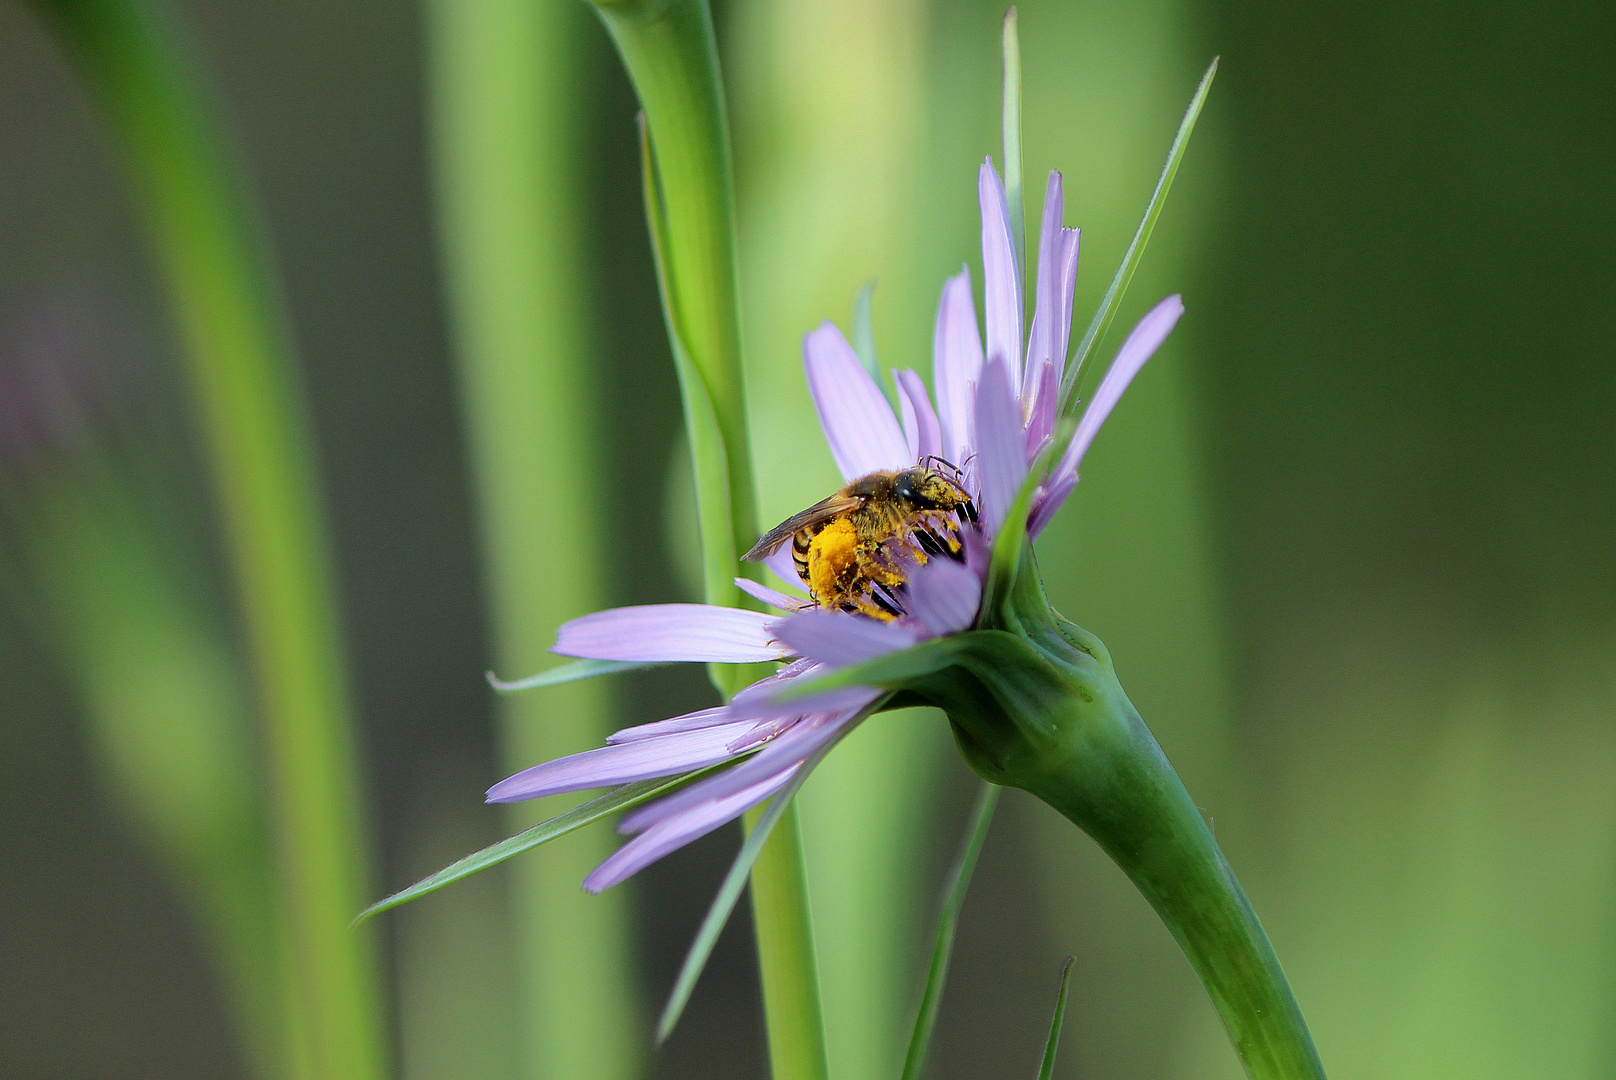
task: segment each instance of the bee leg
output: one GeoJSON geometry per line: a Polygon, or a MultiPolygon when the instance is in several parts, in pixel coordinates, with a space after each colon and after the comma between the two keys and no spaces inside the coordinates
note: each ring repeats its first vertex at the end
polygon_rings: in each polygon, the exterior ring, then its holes
{"type": "Polygon", "coordinates": [[[944,548],[936,535],[930,529],[916,529],[913,534],[914,538],[919,545],[928,555],[935,556],[943,554],[944,548]]]}

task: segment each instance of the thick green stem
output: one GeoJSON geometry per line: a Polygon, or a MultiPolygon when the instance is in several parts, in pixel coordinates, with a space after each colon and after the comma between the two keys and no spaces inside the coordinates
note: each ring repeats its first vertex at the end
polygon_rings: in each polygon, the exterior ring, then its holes
{"type": "MultiPolygon", "coordinates": [[[[746,412],[737,285],[732,157],[716,45],[709,7],[704,0],[628,0],[596,6],[622,57],[644,110],[666,224],[664,261],[669,319],[703,382],[720,431],[727,462],[733,553],[745,551],[757,537],[756,513],[746,412]]],[[[709,602],[732,602],[736,593],[708,597],[709,602]]],[[[704,547],[719,538],[703,536],[704,547]]]]}
{"type": "Polygon", "coordinates": [[[1287,980],[1263,928],[1195,804],[1142,721],[1130,710],[1119,726],[1102,739],[1085,750],[1104,754],[1108,767],[1097,767],[1094,758],[1071,758],[1028,788],[1090,834],[1130,877],[1173,934],[1204,984],[1249,1075],[1256,1080],[1323,1080],[1323,1069],[1287,980]]]}
{"type": "MultiPolygon", "coordinates": [[[[603,512],[596,483],[599,423],[595,400],[599,352],[587,328],[586,237],[582,234],[583,104],[576,59],[588,18],[572,5],[522,0],[435,0],[427,5],[433,145],[440,229],[471,454],[499,672],[523,675],[546,667],[559,624],[605,605],[603,512]]],[[[621,1033],[637,1011],[627,896],[620,889],[590,897],[576,883],[615,846],[609,832],[594,831],[513,866],[512,934],[521,1076],[579,1080],[621,1080],[641,1072],[642,1043],[621,1033]]],[[[505,765],[512,771],[589,747],[611,730],[610,686],[594,679],[499,699],[505,765]]],[[[546,815],[531,803],[509,808],[515,827],[526,827],[546,815]]]]}
{"type": "MultiPolygon", "coordinates": [[[[711,14],[706,0],[628,0],[596,6],[625,63],[645,114],[651,163],[647,179],[647,199],[665,309],[689,424],[699,503],[704,509],[702,539],[705,567],[737,566],[736,555],[754,543],[757,527],[743,375],[736,269],[734,200],[730,143],[711,14]],[[708,509],[728,504],[728,531],[705,526],[708,509]]],[[[795,808],[778,823],[754,867],[751,883],[773,1075],[778,1080],[823,1080],[827,1070],[809,911],[795,808]]],[[[708,603],[737,604],[741,594],[721,572],[706,574],[708,603]]],[[[747,671],[735,669],[714,677],[728,693],[750,681],[747,671]]]]}
{"type": "Polygon", "coordinates": [[[288,1057],[307,1055],[312,1075],[327,1080],[372,1080],[386,1072],[376,972],[368,934],[351,934],[348,923],[364,903],[367,856],[336,607],[305,418],[285,329],[259,239],[204,96],[173,35],[148,6],[133,0],[36,0],[78,66],[124,151],[154,241],[189,364],[190,384],[223,524],[264,732],[281,895],[292,959],[293,1007],[307,1042],[288,1057]]]}
{"type": "MultiPolygon", "coordinates": [[[[773,1080],[825,1080],[828,1073],[816,964],[808,906],[809,902],[796,805],[786,809],[759,856],[751,876],[751,894],[760,961],[773,1080]]],[[[746,819],[748,829],[753,828],[762,810],[753,810],[746,819]]]]}

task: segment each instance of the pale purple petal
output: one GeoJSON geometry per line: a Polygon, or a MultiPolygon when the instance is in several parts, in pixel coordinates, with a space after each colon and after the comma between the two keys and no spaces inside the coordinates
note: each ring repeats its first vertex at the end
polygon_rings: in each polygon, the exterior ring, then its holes
{"type": "Polygon", "coordinates": [[[592,893],[598,893],[621,882],[657,860],[726,824],[779,791],[796,773],[801,764],[792,766],[749,787],[695,807],[684,814],[665,820],[624,845],[604,861],[585,879],[584,889],[592,893]]]}
{"type": "Polygon", "coordinates": [[[734,756],[729,745],[754,725],[751,721],[738,721],[695,730],[635,740],[622,744],[605,746],[536,765],[502,781],[487,790],[488,803],[506,803],[672,775],[718,763],[734,756]]]}
{"type": "Polygon", "coordinates": [[[783,582],[801,587],[803,583],[797,569],[791,543],[786,543],[762,560],[763,564],[783,582]]]}
{"type": "Polygon", "coordinates": [[[869,704],[885,692],[878,688],[866,686],[853,686],[814,692],[805,697],[789,701],[765,701],[747,706],[744,714],[758,721],[773,721],[802,714],[804,710],[820,713],[854,712],[869,704]]]}
{"type": "Polygon", "coordinates": [[[970,431],[975,392],[984,358],[975,312],[969,270],[965,268],[945,283],[940,300],[934,335],[934,385],[936,390],[943,458],[962,468],[971,455],[970,431]]]}
{"type": "Polygon", "coordinates": [[[748,578],[736,577],[733,581],[743,592],[764,603],[781,610],[793,612],[812,606],[806,601],[793,597],[748,578]]]}
{"type": "Polygon", "coordinates": [[[914,628],[899,622],[884,622],[856,615],[823,611],[810,611],[777,621],[771,625],[771,633],[795,653],[834,667],[844,666],[913,645],[919,638],[914,628]]]}
{"type": "Polygon", "coordinates": [[[1038,363],[1037,367],[1040,377],[1034,387],[1027,408],[1026,454],[1029,462],[1035,457],[1053,431],[1059,396],[1060,368],[1052,361],[1045,360],[1038,363]]]}
{"type": "Polygon", "coordinates": [[[1103,424],[1129,384],[1173,329],[1184,310],[1180,296],[1172,295],[1160,302],[1131,331],[1105,375],[1079,421],[1071,443],[1051,479],[1052,490],[1075,475],[1083,457],[1103,424]]]}
{"type": "Polygon", "coordinates": [[[618,730],[606,738],[607,744],[617,744],[686,731],[704,729],[735,722],[735,718],[731,715],[726,707],[719,706],[671,718],[618,730]]]}
{"type": "Polygon", "coordinates": [[[740,719],[747,715],[745,710],[754,703],[766,701],[773,693],[781,681],[806,675],[824,666],[818,662],[807,658],[800,658],[787,664],[773,674],[758,680],[734,694],[728,707],[731,719],[740,719]]]}
{"type": "Polygon", "coordinates": [[[1061,232],[1062,250],[1059,265],[1060,274],[1057,295],[1061,306],[1057,307],[1058,317],[1054,327],[1054,358],[1058,371],[1063,372],[1070,340],[1076,275],[1079,262],[1081,231],[1077,228],[1063,228],[1061,232]]]}
{"type": "Polygon", "coordinates": [[[939,421],[919,375],[911,369],[894,371],[900,396],[905,402],[906,417],[912,413],[916,425],[915,460],[943,455],[939,421]]]}
{"type": "Polygon", "coordinates": [[[902,431],[884,396],[838,328],[828,321],[804,338],[804,358],[807,380],[831,453],[845,479],[849,481],[876,471],[902,469],[913,463],[902,431]]]}
{"type": "Polygon", "coordinates": [[[921,625],[928,636],[936,637],[958,632],[970,626],[976,618],[981,596],[981,582],[976,572],[964,564],[947,558],[934,558],[910,574],[908,586],[907,606],[910,617],[921,625]]]}
{"type": "Polygon", "coordinates": [[[994,357],[984,367],[976,404],[977,473],[980,489],[979,505],[982,523],[990,536],[996,535],[1013,503],[1027,469],[1026,442],[1019,400],[1012,391],[1007,366],[994,357]]]}
{"type": "Polygon", "coordinates": [[[776,617],[768,614],[709,605],[689,604],[668,604],[610,609],[573,620],[561,626],[553,652],[578,657],[639,662],[699,662],[744,663],[780,659],[785,653],[770,636],[767,627],[776,617]]]}
{"type": "Polygon", "coordinates": [[[1041,493],[1029,518],[1028,531],[1029,537],[1036,539],[1077,485],[1078,477],[1075,472],[1058,480],[1052,480],[1046,490],[1041,487],[1041,493]]]}
{"type": "MultiPolygon", "coordinates": [[[[845,710],[834,713],[809,715],[752,756],[734,766],[630,813],[620,822],[619,831],[625,834],[642,832],[704,803],[727,798],[800,763],[840,737],[858,715],[858,710],[845,710]]],[[[870,701],[880,694],[871,690],[870,701]]]]}
{"type": "Polygon", "coordinates": [[[1022,308],[1021,289],[1006,198],[999,176],[989,158],[979,169],[979,197],[981,216],[986,336],[986,356],[1002,358],[1009,371],[1012,385],[1019,389],[1022,366],[1022,308]]]}
{"type": "Polygon", "coordinates": [[[1023,377],[1022,392],[1024,399],[1030,398],[1037,387],[1042,361],[1053,361],[1057,367],[1057,382],[1063,368],[1069,338],[1078,251],[1079,230],[1062,228],[1063,198],[1061,175],[1052,171],[1046,193],[1040,243],[1035,312],[1029,335],[1027,368],[1023,377]]]}

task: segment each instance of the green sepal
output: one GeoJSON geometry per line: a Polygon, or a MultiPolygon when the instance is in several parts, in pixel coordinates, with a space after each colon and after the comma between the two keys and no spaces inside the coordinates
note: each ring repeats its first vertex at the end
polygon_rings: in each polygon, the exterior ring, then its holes
{"type": "Polygon", "coordinates": [[[665,666],[664,662],[643,662],[585,659],[562,665],[521,679],[507,682],[500,680],[491,672],[486,673],[486,678],[493,689],[500,692],[513,692],[576,681],[601,675],[621,673],[665,666]]]}
{"type": "Polygon", "coordinates": [[[390,895],[365,909],[352,922],[357,925],[374,915],[418,898],[594,822],[615,812],[648,802],[698,776],[714,770],[708,769],[668,778],[659,778],[627,784],[467,856],[406,888],[390,895]]]}
{"type": "Polygon", "coordinates": [[[1066,368],[1059,398],[1059,412],[1063,415],[1070,413],[1076,405],[1077,390],[1093,352],[1104,339],[1143,255],[1185,152],[1217,71],[1220,58],[1214,57],[1198,86],[1183,117],[1145,212],[1101,302],[1066,368]]]}
{"type": "Polygon", "coordinates": [[[872,296],[875,283],[872,279],[862,287],[856,297],[853,312],[851,343],[855,353],[872,379],[878,387],[884,387],[874,341],[872,310],[872,296]]]}
{"type": "Polygon", "coordinates": [[[947,976],[960,914],[977,861],[989,830],[1001,790],[999,786],[984,781],[972,811],[962,844],[943,896],[933,950],[904,1061],[900,1080],[919,1080],[924,1070],[947,976]]]}
{"type": "Polygon", "coordinates": [[[1075,957],[1068,957],[1062,968],[1057,999],[1037,1080],[1053,1080],[1054,1067],[1067,1003],[1071,971],[1075,963],[1075,957]]]}

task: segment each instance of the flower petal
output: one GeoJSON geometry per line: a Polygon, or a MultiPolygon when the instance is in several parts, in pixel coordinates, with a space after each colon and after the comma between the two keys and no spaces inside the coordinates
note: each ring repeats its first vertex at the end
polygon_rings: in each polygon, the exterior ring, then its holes
{"type": "Polygon", "coordinates": [[[996,535],[1013,503],[1027,469],[1026,442],[1019,401],[1012,390],[1006,365],[995,356],[985,365],[976,403],[977,474],[980,487],[979,505],[982,522],[990,537],[996,535]]]}
{"type": "Polygon", "coordinates": [[[886,622],[851,614],[819,610],[802,613],[771,624],[771,633],[798,655],[835,667],[855,663],[912,645],[919,639],[914,627],[898,622],[886,622]]]}
{"type": "Polygon", "coordinates": [[[1078,250],[1079,230],[1062,228],[1063,204],[1062,178],[1060,172],[1052,172],[1046,193],[1040,243],[1035,311],[1029,335],[1027,365],[1021,390],[1024,400],[1030,400],[1037,387],[1042,361],[1053,361],[1057,366],[1057,382],[1064,365],[1070,330],[1078,250]]]}
{"type": "Polygon", "coordinates": [[[811,606],[808,602],[794,597],[747,578],[737,577],[733,581],[741,590],[756,599],[775,608],[790,612],[798,611],[811,606]]]}
{"type": "Polygon", "coordinates": [[[920,377],[913,369],[894,370],[900,396],[905,404],[906,417],[912,412],[917,430],[914,445],[916,452],[914,460],[943,455],[939,421],[920,377]]]}
{"type": "Polygon", "coordinates": [[[1079,477],[1074,473],[1057,481],[1052,479],[1047,487],[1043,488],[1029,516],[1028,533],[1030,538],[1035,540],[1077,485],[1079,477]]]}
{"type": "Polygon", "coordinates": [[[974,622],[980,605],[981,581],[977,573],[964,564],[945,558],[936,558],[915,570],[910,576],[906,606],[911,617],[923,627],[927,636],[938,637],[964,630],[974,622]]]}
{"type": "Polygon", "coordinates": [[[1029,462],[1037,455],[1046,439],[1052,434],[1059,396],[1060,369],[1054,361],[1044,360],[1037,363],[1040,376],[1027,402],[1026,456],[1029,462]]]}
{"type": "Polygon", "coordinates": [[[831,452],[845,479],[849,481],[876,471],[901,469],[912,463],[902,431],[885,398],[839,329],[828,320],[804,338],[804,360],[808,384],[831,452]]]}
{"type": "Polygon", "coordinates": [[[690,604],[666,604],[610,609],[573,620],[561,626],[553,652],[586,658],[648,662],[699,662],[748,663],[783,658],[784,650],[772,639],[766,627],[777,618],[768,614],[710,605],[690,604]]]}
{"type": "Polygon", "coordinates": [[[598,893],[621,882],[657,860],[726,824],[779,791],[800,768],[800,762],[746,788],[696,806],[682,814],[663,821],[624,845],[604,861],[585,879],[584,889],[592,893],[598,893]]]}
{"type": "Polygon", "coordinates": [[[1184,310],[1181,298],[1175,294],[1164,299],[1140,320],[1123,344],[1079,421],[1071,443],[1051,477],[1050,488],[1054,492],[1076,475],[1079,464],[1106,419],[1134,377],[1156,351],[1174,327],[1184,310]]]}
{"type": "Polygon", "coordinates": [[[729,745],[754,724],[750,720],[725,724],[605,746],[536,765],[499,782],[487,791],[488,803],[506,803],[660,777],[708,766],[734,756],[729,745]]]}
{"type": "Polygon", "coordinates": [[[940,300],[934,335],[934,385],[936,390],[943,456],[954,465],[964,467],[971,454],[970,431],[975,392],[983,362],[983,350],[975,313],[969,270],[965,268],[945,283],[940,300]]]}
{"type": "MultiPolygon", "coordinates": [[[[838,712],[809,714],[752,756],[723,771],[632,812],[621,821],[618,831],[628,834],[643,832],[707,802],[729,798],[798,764],[841,736],[858,716],[858,708],[838,712]]],[[[869,701],[880,695],[880,691],[870,690],[869,701]]]]}
{"type": "Polygon", "coordinates": [[[1006,197],[998,174],[989,157],[979,169],[979,198],[981,219],[987,358],[1003,358],[1010,374],[1011,384],[1019,389],[1022,366],[1022,311],[1021,288],[1006,197]]]}
{"type": "Polygon", "coordinates": [[[608,736],[605,741],[609,744],[620,744],[679,732],[709,728],[735,722],[727,707],[719,706],[675,717],[622,729],[608,736]]]}

